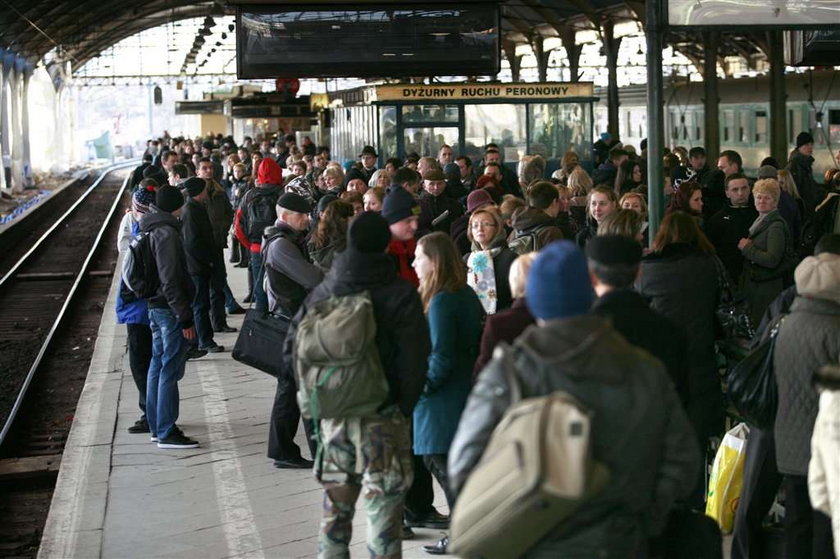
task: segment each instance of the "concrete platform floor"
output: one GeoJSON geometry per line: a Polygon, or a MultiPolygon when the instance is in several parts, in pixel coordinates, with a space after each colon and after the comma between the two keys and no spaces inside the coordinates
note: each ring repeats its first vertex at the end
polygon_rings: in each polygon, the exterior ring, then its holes
{"type": "MultiPolygon", "coordinates": [[[[39,553],[40,558],[120,558],[175,557],[208,559],[219,558],[291,558],[316,556],[322,493],[310,471],[275,469],[266,454],[269,415],[276,385],[272,377],[231,360],[230,352],[237,334],[216,334],[216,340],[228,351],[188,362],[184,379],[179,383],[181,400],[179,424],[186,434],[200,441],[201,448],[188,450],[161,450],[144,435],[131,435],[126,430],[139,417],[138,398],[127,363],[125,326],[116,324],[114,308],[118,278],[114,280],[102,320],[90,369],[67,445],[39,553]]],[[[416,538],[403,544],[405,558],[429,557],[420,546],[437,541],[440,531],[419,529],[416,538]]],[[[354,523],[352,557],[368,557],[365,542],[365,512],[359,508],[354,523]]],[[[240,302],[246,294],[246,270],[230,267],[228,282],[240,302]]],[[[441,512],[447,512],[442,492],[436,484],[436,505],[441,512]]],[[[238,328],[242,315],[229,317],[229,324],[238,328]]],[[[299,446],[306,450],[302,427],[297,436],[299,446]]]]}

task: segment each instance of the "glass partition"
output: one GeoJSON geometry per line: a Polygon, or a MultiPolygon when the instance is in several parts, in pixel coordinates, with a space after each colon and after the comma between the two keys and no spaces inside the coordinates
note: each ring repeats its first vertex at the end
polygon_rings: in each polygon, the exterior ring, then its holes
{"type": "Polygon", "coordinates": [[[340,108],[334,111],[334,118],[331,139],[331,158],[342,163],[349,160],[356,160],[363,147],[367,145],[377,146],[378,138],[377,128],[378,122],[377,114],[378,108],[374,106],[360,106],[356,107],[340,108]]]}
{"type": "Polygon", "coordinates": [[[380,161],[383,162],[392,157],[398,157],[397,148],[397,128],[396,124],[397,110],[396,106],[382,106],[379,108],[380,114],[380,142],[379,149],[380,161]]]}
{"type": "Polygon", "coordinates": [[[457,146],[459,141],[459,131],[457,127],[419,127],[409,128],[407,127],[403,129],[404,148],[406,154],[415,152],[422,157],[426,156],[437,157],[439,149],[442,145],[457,146]]]}
{"type": "Polygon", "coordinates": [[[529,148],[529,155],[541,154],[548,160],[561,158],[566,151],[575,151],[581,160],[588,160],[591,156],[591,140],[590,135],[591,125],[588,104],[584,103],[571,103],[561,104],[554,103],[550,104],[530,104],[530,128],[531,140],[529,148]]]}
{"type": "Polygon", "coordinates": [[[480,159],[483,155],[485,144],[494,143],[498,144],[503,156],[503,161],[510,162],[517,162],[527,152],[526,121],[526,106],[522,104],[478,104],[465,106],[465,137],[466,155],[474,160],[480,159]]]}
{"type": "Polygon", "coordinates": [[[454,105],[407,105],[402,107],[402,119],[404,123],[427,122],[448,122],[457,123],[459,119],[458,114],[458,107],[454,105]]]}

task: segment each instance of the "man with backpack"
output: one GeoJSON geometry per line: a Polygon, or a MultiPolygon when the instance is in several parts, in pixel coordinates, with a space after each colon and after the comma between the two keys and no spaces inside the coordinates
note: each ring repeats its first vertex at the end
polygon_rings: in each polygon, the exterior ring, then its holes
{"type": "MultiPolygon", "coordinates": [[[[488,475],[487,468],[476,468],[501,421],[516,420],[506,414],[516,393],[524,400],[564,392],[580,404],[573,409],[591,418],[591,430],[581,431],[570,423],[571,432],[557,426],[556,435],[586,435],[592,459],[606,468],[609,478],[600,490],[583,496],[572,513],[558,524],[549,522],[540,529],[529,523],[515,536],[518,542],[535,542],[512,551],[511,556],[526,555],[619,558],[646,556],[647,539],[663,531],[672,504],[692,490],[694,476],[701,464],[701,456],[689,421],[663,365],[649,354],[629,344],[604,318],[588,314],[594,297],[584,254],[570,241],[558,241],[543,249],[534,262],[528,276],[527,306],[537,321],[510,346],[498,347],[491,363],[481,372],[469,398],[448,456],[451,491],[460,495],[471,473],[488,475]]],[[[557,448],[558,454],[544,455],[544,449],[523,448],[520,457],[533,462],[553,461],[547,469],[574,472],[575,454],[551,445],[545,448],[557,448]]],[[[453,552],[460,553],[457,526],[460,508],[481,503],[456,501],[452,534],[453,552]]],[[[484,527],[510,538],[507,527],[514,520],[509,516],[497,516],[498,525],[484,527]]],[[[524,520],[536,520],[537,510],[528,510],[524,520]]],[[[583,487],[589,487],[593,479],[582,479],[583,487]]]]}
{"type": "Polygon", "coordinates": [[[314,473],[325,491],[324,510],[319,538],[319,557],[347,556],[356,501],[364,486],[368,526],[368,548],[374,557],[401,557],[401,527],[405,495],[412,483],[412,455],[408,420],[423,389],[430,346],[429,333],[419,296],[414,286],[398,275],[386,250],[391,238],[388,222],[375,212],[365,212],[354,220],[349,229],[347,249],[336,256],[331,274],[309,295],[292,323],[283,353],[288,367],[295,372],[299,387],[298,397],[305,415],[318,419],[319,451],[314,473]],[[317,363],[313,356],[320,353],[320,342],[314,338],[312,325],[318,323],[323,339],[336,342],[353,353],[361,359],[346,359],[355,365],[342,367],[319,393],[312,383],[320,369],[342,366],[327,359],[317,363]],[[363,394],[348,406],[336,405],[337,395],[363,394]],[[345,316],[345,321],[330,318],[345,316]]]}
{"type": "Polygon", "coordinates": [[[253,292],[247,301],[254,300],[256,310],[268,311],[268,302],[263,286],[263,277],[262,273],[263,263],[261,252],[264,229],[273,225],[277,217],[276,210],[276,202],[283,193],[282,180],[282,172],[276,161],[269,157],[262,160],[258,169],[256,186],[245,194],[235,214],[235,227],[236,237],[250,255],[250,270],[253,281],[253,292]]]}
{"type": "MultiPolygon", "coordinates": [[[[322,271],[308,260],[305,242],[312,208],[304,198],[294,193],[285,193],[277,201],[276,211],[277,219],[274,225],[266,230],[263,251],[263,258],[265,271],[268,311],[280,320],[289,320],[294,317],[307,295],[323,278],[322,271]]],[[[267,457],[274,459],[274,465],[279,468],[312,468],[312,462],[303,458],[300,449],[294,440],[300,418],[300,411],[295,396],[296,388],[289,372],[279,377],[271,415],[267,457]]],[[[310,422],[305,420],[304,424],[311,453],[315,455],[310,422]]],[[[278,347],[283,341],[278,340],[278,347]]]]}
{"type": "Polygon", "coordinates": [[[178,380],[183,376],[187,353],[185,340],[191,342],[197,338],[191,305],[194,288],[188,275],[178,216],[184,203],[184,197],[178,189],[167,184],[158,189],[152,211],[140,218],[140,232],[145,233],[152,258],[156,269],[159,283],[153,295],[147,299],[153,343],[153,352],[148,374],[146,397],[146,415],[152,441],[157,443],[158,448],[173,449],[198,447],[198,442],[185,436],[176,424],[179,412],[178,380]]]}
{"type": "Polygon", "coordinates": [[[515,211],[511,219],[513,230],[508,240],[509,248],[520,255],[540,250],[553,241],[565,238],[562,231],[555,223],[556,214],[548,213],[559,211],[559,194],[554,186],[547,182],[557,199],[541,191],[546,187],[541,187],[539,183],[532,188],[537,190],[532,194],[529,190],[529,206],[515,211]]]}

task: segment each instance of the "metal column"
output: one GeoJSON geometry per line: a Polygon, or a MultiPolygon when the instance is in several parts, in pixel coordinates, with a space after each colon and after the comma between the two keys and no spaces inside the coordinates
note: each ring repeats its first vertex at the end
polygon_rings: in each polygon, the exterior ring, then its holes
{"type": "Polygon", "coordinates": [[[23,164],[22,175],[24,188],[33,186],[31,163],[30,128],[29,117],[29,100],[28,96],[30,79],[33,71],[31,67],[25,67],[21,76],[21,124],[22,166],[23,164]]]}
{"type": "Polygon", "coordinates": [[[602,30],[603,44],[607,60],[608,78],[607,98],[608,110],[608,131],[614,139],[619,138],[619,93],[617,79],[618,52],[620,47],[621,39],[614,36],[614,21],[608,20],[602,24],[602,30]]]}
{"type": "Polygon", "coordinates": [[[9,75],[12,94],[11,126],[10,126],[12,137],[11,162],[11,184],[13,191],[17,192],[22,191],[24,186],[23,181],[22,142],[21,118],[22,100],[22,72],[16,67],[9,75]]]}
{"type": "Polygon", "coordinates": [[[718,92],[717,63],[717,56],[719,44],[719,31],[704,31],[702,35],[704,52],[704,138],[704,143],[708,160],[713,168],[716,164],[717,156],[720,151],[719,97],[718,92]]]}
{"type": "Polygon", "coordinates": [[[664,28],[660,2],[648,1],[646,7],[647,74],[648,142],[647,146],[648,162],[649,232],[649,239],[652,244],[658,230],[664,210],[664,198],[663,194],[664,180],[663,161],[662,156],[664,145],[663,120],[664,122],[663,93],[662,54],[664,38],[664,28]]]}
{"type": "Polygon", "coordinates": [[[770,142],[770,154],[780,165],[784,166],[788,159],[788,150],[786,114],[786,92],[785,88],[784,65],[783,42],[782,31],[771,31],[767,33],[769,49],[768,55],[770,67],[770,128],[769,132],[770,142]]]}

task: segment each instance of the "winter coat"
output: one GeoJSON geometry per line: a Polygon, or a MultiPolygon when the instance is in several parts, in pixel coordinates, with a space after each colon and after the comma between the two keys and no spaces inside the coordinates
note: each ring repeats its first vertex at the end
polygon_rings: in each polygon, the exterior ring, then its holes
{"type": "Polygon", "coordinates": [[[741,238],[749,238],[749,228],[758,216],[758,213],[752,205],[739,207],[735,207],[728,204],[707,220],[705,230],[710,241],[714,246],[717,254],[735,285],[740,285],[741,277],[744,264],[744,257],[737,245],[741,238]]]}
{"type": "Polygon", "coordinates": [[[508,242],[512,241],[518,237],[536,232],[536,250],[539,250],[555,240],[560,240],[564,238],[562,231],[555,225],[555,220],[544,211],[534,207],[527,207],[514,213],[511,220],[511,224],[514,230],[509,237],[508,242]]]}
{"type": "Polygon", "coordinates": [[[182,328],[189,328],[194,324],[191,304],[194,296],[194,286],[188,275],[185,255],[180,233],[181,226],[177,218],[170,213],[161,211],[152,204],[151,212],[143,216],[139,224],[140,232],[150,232],[150,247],[156,263],[161,284],[155,295],[147,300],[149,308],[168,308],[175,316],[182,328]]]}
{"type": "Polygon", "coordinates": [[[587,217],[584,225],[578,232],[575,238],[575,242],[579,248],[584,249],[589,240],[597,235],[598,223],[594,219],[587,217]]]}
{"type": "Polygon", "coordinates": [[[535,320],[526,306],[525,298],[514,299],[511,308],[487,317],[481,338],[478,358],[473,369],[473,380],[475,381],[492,358],[493,352],[497,345],[501,342],[512,344],[517,337],[529,326],[534,324],[535,320]]]}
{"type": "Polygon", "coordinates": [[[831,517],[835,556],[840,558],[840,459],[840,395],[840,370],[836,367],[826,370],[824,378],[831,382],[831,388],[823,388],[819,397],[819,409],[811,440],[811,457],[808,474],[808,487],[812,507],[831,517]]]}
{"type": "Polygon", "coordinates": [[[594,304],[591,313],[609,319],[612,326],[631,344],[647,351],[663,363],[684,406],[689,402],[689,385],[688,336],[682,327],[663,315],[651,309],[647,300],[631,289],[615,289],[599,297],[594,304]]]}
{"type": "Polygon", "coordinates": [[[604,184],[613,189],[618,169],[616,166],[610,159],[601,164],[592,174],[593,185],[597,186],[604,184]]]}
{"type": "Polygon", "coordinates": [[[478,355],[483,310],[476,294],[468,285],[454,292],[439,292],[430,301],[428,311],[429,330],[432,346],[423,393],[414,410],[413,421],[413,447],[415,455],[447,454],[470,390],[473,366],[478,355]]]}
{"type": "Polygon", "coordinates": [[[227,237],[234,219],[234,212],[223,187],[215,181],[207,181],[207,187],[208,197],[204,204],[212,227],[214,240],[216,249],[222,249],[227,247],[227,237]]]}
{"type": "Polygon", "coordinates": [[[316,265],[325,275],[328,272],[335,258],[336,254],[342,251],[346,248],[346,238],[336,239],[336,240],[318,249],[311,238],[307,244],[308,254],[312,263],[316,265]]]}
{"type": "Polygon", "coordinates": [[[774,432],[775,436],[777,465],[780,473],[801,476],[807,475],[810,456],[810,441],[818,409],[818,394],[812,382],[813,376],[822,366],[840,363],[840,303],[828,300],[798,296],[790,309],[790,313],[784,318],[777,337],[774,354],[774,368],[779,398],[774,432]]]}
{"type": "Polygon", "coordinates": [[[264,184],[251,189],[246,192],[235,214],[234,223],[234,229],[236,237],[240,244],[252,253],[260,253],[262,245],[262,235],[258,239],[249,235],[248,209],[256,196],[268,196],[273,198],[275,202],[283,193],[283,188],[276,184],[264,184]]]}
{"type": "Polygon", "coordinates": [[[268,300],[268,310],[290,317],[294,316],[307,295],[323,278],[323,272],[309,261],[304,241],[305,233],[294,230],[279,219],[274,226],[266,230],[263,252],[263,260],[265,267],[265,290],[268,300]]]}
{"type": "Polygon", "coordinates": [[[332,295],[340,296],[367,290],[371,297],[376,325],[376,343],[389,386],[389,397],[383,407],[396,403],[404,415],[410,416],[422,391],[426,376],[428,358],[431,348],[428,329],[420,298],[414,285],[398,276],[388,254],[376,254],[361,253],[349,246],[346,251],[337,254],[330,273],[312,292],[306,299],[291,324],[284,348],[284,359],[289,370],[293,370],[292,347],[298,324],[306,313],[314,304],[332,295]]]}
{"type": "MultiPolygon", "coordinates": [[[[546,395],[560,389],[567,391],[593,413],[592,444],[594,457],[610,470],[610,479],[606,489],[585,503],[524,556],[607,558],[638,557],[649,536],[662,532],[671,504],[689,493],[702,462],[698,446],[690,424],[662,364],[645,352],[629,344],[603,318],[590,315],[550,321],[541,327],[531,326],[514,343],[514,374],[521,387],[523,398],[546,395]]],[[[483,371],[471,393],[450,451],[448,467],[451,488],[456,495],[481,457],[494,429],[510,404],[510,387],[503,360],[494,359],[483,371]]]]}
{"type": "MultiPolygon", "coordinates": [[[[120,288],[117,292],[115,311],[117,315],[117,323],[122,324],[137,324],[150,325],[147,301],[136,297],[121,280],[120,288]]],[[[131,239],[139,233],[139,223],[135,221],[131,212],[126,212],[122,219],[119,230],[118,245],[118,252],[121,254],[128,250],[131,239]]]]}
{"type": "Polygon", "coordinates": [[[461,255],[467,255],[471,250],[471,242],[468,236],[469,222],[471,214],[464,214],[453,221],[450,227],[449,235],[461,255]]]}
{"type": "Polygon", "coordinates": [[[741,249],[745,262],[742,282],[743,291],[747,298],[753,323],[757,325],[768,306],[785,287],[783,277],[762,281],[762,274],[774,270],[782,264],[787,253],[793,254],[792,238],[785,222],[777,210],[772,210],[760,221],[750,234],[751,244],[741,249]]]}
{"type": "Polygon", "coordinates": [[[687,245],[676,243],[667,246],[659,253],[654,252],[642,259],[641,276],[636,286],[640,294],[651,302],[651,308],[682,327],[689,337],[687,346],[689,363],[688,387],[689,401],[688,408],[689,416],[700,439],[720,434],[723,429],[723,404],[714,345],[716,326],[716,311],[720,297],[715,258],[687,245]]]}
{"type": "Polygon", "coordinates": [[[434,232],[443,232],[449,235],[452,223],[464,214],[464,209],[458,201],[448,197],[445,193],[438,196],[433,196],[427,193],[423,193],[419,199],[419,203],[421,210],[418,223],[418,237],[434,232]],[[433,221],[448,211],[447,216],[434,226],[433,221]]]}
{"type": "Polygon", "coordinates": [[[204,205],[189,197],[183,207],[181,218],[182,225],[181,230],[188,274],[198,276],[210,276],[216,248],[213,229],[211,222],[204,205]]]}
{"type": "Polygon", "coordinates": [[[813,157],[802,154],[798,150],[794,150],[787,167],[790,172],[795,183],[809,215],[812,213],[822,198],[819,188],[814,179],[812,166],[814,161],[813,157]]]}

